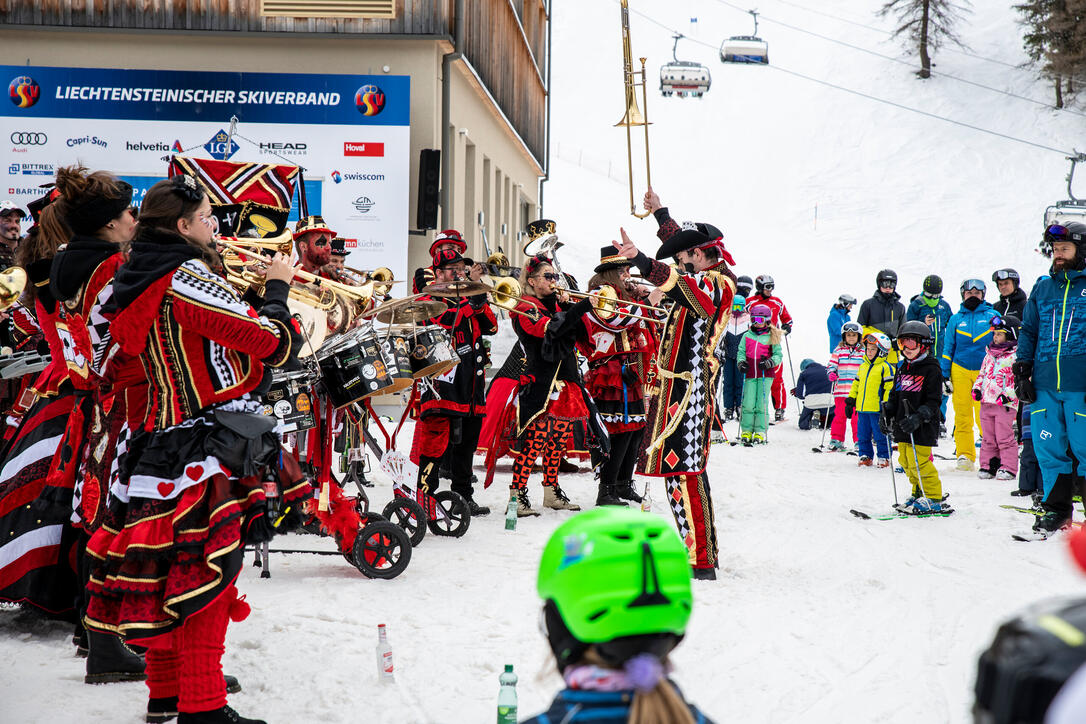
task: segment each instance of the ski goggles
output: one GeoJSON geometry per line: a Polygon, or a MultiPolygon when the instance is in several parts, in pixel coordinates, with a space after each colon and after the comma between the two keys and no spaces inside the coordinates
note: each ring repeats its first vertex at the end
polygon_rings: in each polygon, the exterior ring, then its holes
{"type": "Polygon", "coordinates": [[[986,285],[982,280],[976,279],[968,279],[963,282],[961,288],[962,292],[973,290],[984,292],[986,289],[986,285]]]}
{"type": "Polygon", "coordinates": [[[1073,232],[1065,226],[1060,224],[1053,224],[1046,228],[1045,233],[1045,238],[1050,241],[1067,241],[1077,243],[1086,240],[1083,234],[1073,232]]]}
{"type": "Polygon", "coordinates": [[[757,316],[751,316],[751,324],[754,326],[762,326],[767,325],[770,321],[771,317],[759,315],[757,316]]]}
{"type": "Polygon", "coordinates": [[[922,296],[926,299],[933,300],[937,300],[942,296],[939,294],[933,294],[926,292],[922,292],[922,296]]]}
{"type": "Polygon", "coordinates": [[[993,281],[1013,280],[1017,281],[1019,279],[1019,275],[1014,270],[1006,269],[1001,269],[993,273],[993,281]]]}
{"type": "Polygon", "coordinates": [[[901,337],[897,339],[898,348],[910,350],[918,349],[922,346],[919,339],[912,337],[901,337]]]}

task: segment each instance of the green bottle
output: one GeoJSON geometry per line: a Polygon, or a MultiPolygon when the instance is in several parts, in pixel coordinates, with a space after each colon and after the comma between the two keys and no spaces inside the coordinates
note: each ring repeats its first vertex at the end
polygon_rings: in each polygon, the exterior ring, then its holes
{"type": "Polygon", "coordinates": [[[513,665],[507,664],[499,678],[501,686],[499,693],[497,711],[497,724],[517,724],[518,718],[517,694],[515,688],[518,678],[513,671],[513,665]]]}

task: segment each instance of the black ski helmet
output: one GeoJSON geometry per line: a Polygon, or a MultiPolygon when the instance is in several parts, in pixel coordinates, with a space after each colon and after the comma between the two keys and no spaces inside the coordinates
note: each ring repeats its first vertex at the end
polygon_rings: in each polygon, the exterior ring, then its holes
{"type": "Polygon", "coordinates": [[[739,276],[736,281],[737,293],[738,293],[745,297],[749,297],[754,288],[754,282],[751,277],[743,275],[745,276],[739,276]]]}
{"type": "Polygon", "coordinates": [[[924,293],[932,297],[937,297],[941,295],[943,290],[943,281],[938,275],[932,274],[924,278],[922,289],[924,293]]]}
{"type": "Polygon", "coordinates": [[[1017,341],[1019,332],[1021,325],[1020,320],[1015,316],[1010,314],[1001,316],[997,315],[990,320],[990,327],[993,331],[1000,330],[1005,331],[1010,341],[1017,341]]]}
{"type": "Polygon", "coordinates": [[[981,654],[978,661],[973,710],[974,721],[989,724],[1040,724],[1057,693],[1074,672],[1086,661],[1086,648],[1078,639],[1086,628],[1086,599],[1070,599],[1063,598],[1032,605],[1028,612],[1002,624],[997,631],[990,647],[981,654]]]}
{"type": "Polygon", "coordinates": [[[769,274],[762,274],[755,278],[755,287],[758,294],[763,294],[766,287],[774,287],[775,285],[774,279],[769,274]]]}
{"type": "Polygon", "coordinates": [[[921,345],[929,347],[934,344],[934,339],[932,335],[932,331],[925,323],[915,320],[906,322],[900,327],[896,337],[898,339],[905,337],[912,337],[917,339],[921,345]]]}
{"type": "Polygon", "coordinates": [[[1044,256],[1052,258],[1052,246],[1054,242],[1070,242],[1075,244],[1077,251],[1075,259],[1075,268],[1082,268],[1084,257],[1086,257],[1086,224],[1079,222],[1074,221],[1064,224],[1052,224],[1047,227],[1039,249],[1044,256]]]}
{"type": "Polygon", "coordinates": [[[876,286],[880,289],[884,281],[890,281],[895,289],[898,281],[897,273],[890,269],[883,269],[877,274],[876,281],[876,286]]]}
{"type": "Polygon", "coordinates": [[[992,281],[997,282],[1005,280],[1012,280],[1016,289],[1020,286],[1020,275],[1014,268],[1003,268],[994,272],[992,276],[992,281]]]}

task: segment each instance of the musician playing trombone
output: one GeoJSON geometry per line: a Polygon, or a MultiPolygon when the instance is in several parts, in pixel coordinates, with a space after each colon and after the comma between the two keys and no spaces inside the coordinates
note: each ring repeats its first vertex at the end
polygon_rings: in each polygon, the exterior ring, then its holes
{"type": "Polygon", "coordinates": [[[326,269],[331,260],[332,242],[335,234],[320,215],[311,215],[301,219],[297,222],[293,236],[302,270],[326,278],[332,278],[326,269]]]}
{"type": "Polygon", "coordinates": [[[726,326],[735,289],[735,278],[727,265],[734,263],[716,228],[708,224],[675,224],[651,188],[645,197],[645,208],[654,213],[660,226],[658,234],[662,241],[654,260],[643,254],[622,229],[622,243],[613,242],[618,254],[632,261],[644,278],[658,287],[674,302],[664,330],[657,358],[659,376],[648,413],[647,443],[639,463],[639,473],[665,478],[669,500],[696,578],[714,580],[718,561],[716,533],[707,469],[717,363],[714,352],[726,326]],[[681,272],[659,260],[674,259],[681,272]]]}
{"type": "MultiPolygon", "coordinates": [[[[485,396],[485,369],[488,359],[482,337],[496,334],[497,319],[488,302],[485,291],[474,293],[467,291],[462,297],[441,297],[449,305],[447,310],[427,323],[447,329],[460,361],[456,366],[422,386],[419,419],[415,427],[413,447],[418,451],[419,489],[434,494],[439,486],[439,471],[443,458],[447,460],[452,480],[451,489],[464,498],[473,516],[489,514],[490,508],[478,505],[473,498],[472,465],[486,411],[485,396]]],[[[443,249],[434,254],[432,269],[435,284],[478,280],[468,278],[477,265],[453,249],[443,249]]]]}
{"type": "Polygon", "coordinates": [[[645,389],[652,375],[657,343],[652,323],[646,323],[645,317],[655,313],[640,306],[623,302],[643,300],[655,307],[664,294],[654,287],[650,293],[647,288],[630,281],[631,260],[618,254],[612,245],[601,248],[601,259],[588,283],[589,292],[614,291],[616,299],[612,306],[595,304],[585,317],[588,339],[582,350],[588,361],[589,370],[585,376],[585,386],[597,406],[611,439],[610,455],[599,462],[600,472],[597,505],[627,505],[626,501],[641,502],[632,480],[646,422],[645,389]]]}

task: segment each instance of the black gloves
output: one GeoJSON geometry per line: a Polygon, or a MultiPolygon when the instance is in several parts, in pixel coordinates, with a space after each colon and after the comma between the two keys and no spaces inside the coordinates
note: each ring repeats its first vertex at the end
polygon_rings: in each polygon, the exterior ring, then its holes
{"type": "Polygon", "coordinates": [[[855,398],[847,397],[845,404],[845,414],[846,418],[851,418],[855,410],[856,402],[855,398]]]}
{"type": "Polygon", "coordinates": [[[1012,400],[1005,394],[1001,394],[998,396],[998,400],[1001,405],[1008,406],[1012,404],[1012,400]]]}
{"type": "Polygon", "coordinates": [[[781,326],[786,335],[789,334],[792,330],[793,325],[791,321],[787,322],[784,322],[781,326]]]}
{"type": "Polygon", "coordinates": [[[1012,368],[1015,378],[1015,391],[1018,398],[1023,403],[1030,404],[1036,401],[1036,391],[1032,380],[1033,362],[1020,361],[1013,364],[1012,368]]]}
{"type": "Polygon", "coordinates": [[[971,390],[972,398],[976,401],[980,401],[983,395],[980,389],[976,388],[971,390]]]}
{"type": "Polygon", "coordinates": [[[916,431],[920,426],[922,422],[921,414],[915,413],[910,415],[909,415],[900,420],[899,425],[903,432],[910,435],[916,431]]]}
{"type": "Polygon", "coordinates": [[[759,361],[758,365],[762,370],[767,371],[774,369],[775,365],[770,357],[766,357],[759,361]]]}
{"type": "Polygon", "coordinates": [[[878,416],[878,424],[880,431],[885,435],[890,435],[892,432],[892,424],[884,412],[878,416]]]}
{"type": "Polygon", "coordinates": [[[740,374],[745,374],[748,368],[748,363],[746,358],[740,358],[737,363],[737,369],[740,374]]]}

